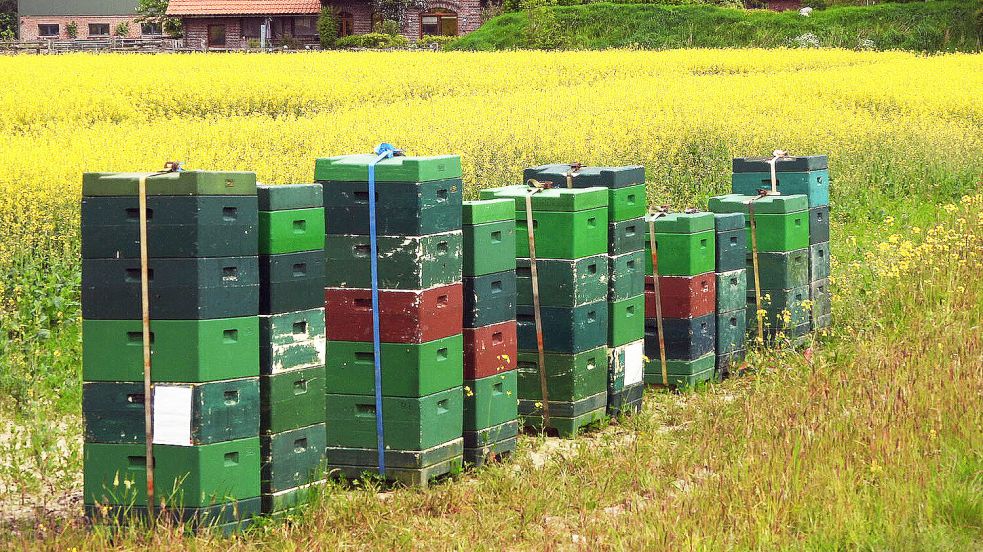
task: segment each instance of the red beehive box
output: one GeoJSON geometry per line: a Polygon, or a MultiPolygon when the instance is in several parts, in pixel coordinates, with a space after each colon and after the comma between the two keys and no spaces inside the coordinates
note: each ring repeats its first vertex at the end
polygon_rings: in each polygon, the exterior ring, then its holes
{"type": "MultiPolygon", "coordinates": [[[[714,312],[716,299],[716,282],[714,273],[710,272],[695,276],[660,276],[660,292],[662,305],[662,317],[667,318],[690,318],[702,316],[714,312]]],[[[645,302],[646,318],[656,318],[654,283],[653,276],[646,276],[645,289],[646,300],[645,302]]]]}
{"type": "Polygon", "coordinates": [[[463,329],[464,345],[464,379],[476,379],[516,369],[517,365],[517,324],[515,320],[504,322],[476,328],[467,328],[463,329]]]}
{"type": "MultiPolygon", "coordinates": [[[[380,341],[390,343],[422,343],[462,333],[463,305],[462,285],[458,283],[424,290],[379,290],[380,341]]],[[[325,288],[326,339],[333,341],[372,341],[372,323],[371,290],[366,288],[325,288]]]]}

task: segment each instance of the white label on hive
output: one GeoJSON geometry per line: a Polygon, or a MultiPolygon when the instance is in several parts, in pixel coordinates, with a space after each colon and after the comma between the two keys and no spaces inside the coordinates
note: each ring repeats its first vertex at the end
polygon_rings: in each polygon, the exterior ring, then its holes
{"type": "Polygon", "coordinates": [[[192,446],[192,413],[193,387],[184,385],[167,385],[157,384],[154,389],[153,412],[153,443],[164,445],[192,446]]]}
{"type": "Polygon", "coordinates": [[[625,368],[624,385],[627,386],[643,382],[644,372],[644,339],[625,345],[624,362],[625,368]]]}

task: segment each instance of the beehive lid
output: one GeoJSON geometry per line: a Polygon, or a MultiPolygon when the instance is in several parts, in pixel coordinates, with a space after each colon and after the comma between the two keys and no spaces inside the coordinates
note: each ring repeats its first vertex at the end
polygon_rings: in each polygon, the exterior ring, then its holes
{"type": "Polygon", "coordinates": [[[147,175],[147,195],[256,195],[256,174],[251,172],[200,171],[192,171],[170,172],[161,174],[153,173],[83,173],[82,193],[83,197],[105,196],[138,196],[139,181],[142,176],[147,175]]]}
{"type": "MultiPolygon", "coordinates": [[[[795,195],[787,195],[767,196],[754,201],[756,213],[767,213],[778,214],[798,212],[808,209],[808,199],[806,195],[797,194],[795,195]]],[[[709,209],[715,213],[733,213],[737,212],[748,213],[748,203],[756,197],[738,194],[729,194],[722,196],[712,197],[709,201],[709,209]]]]}
{"type": "Polygon", "coordinates": [[[462,224],[467,224],[472,225],[507,220],[514,220],[515,205],[514,200],[506,198],[500,198],[498,199],[493,199],[473,201],[464,201],[462,204],[462,224]]]}
{"type": "Polygon", "coordinates": [[[274,211],[313,208],[323,207],[323,192],[321,184],[305,184],[269,185],[259,184],[257,188],[259,211],[274,211]]]}
{"type": "MultiPolygon", "coordinates": [[[[781,158],[776,161],[776,172],[797,172],[821,170],[828,169],[828,155],[804,156],[781,158]]],[[[732,169],[734,173],[770,172],[770,157],[749,157],[747,158],[733,158],[732,163],[732,169]]]]}
{"type": "MultiPolygon", "coordinates": [[[[572,184],[574,188],[602,187],[609,188],[621,188],[645,183],[645,170],[643,166],[634,165],[634,166],[610,167],[582,167],[572,175],[572,184]]],[[[570,164],[549,164],[525,169],[523,175],[524,183],[531,179],[552,182],[554,187],[566,187],[567,183],[566,176],[571,169],[570,164]]]]}
{"type": "Polygon", "coordinates": [[[715,229],[714,228],[714,217],[712,213],[702,212],[687,213],[679,212],[674,213],[670,213],[659,216],[651,215],[646,216],[646,227],[648,227],[648,223],[654,220],[656,233],[691,234],[715,229]]]}
{"type": "Polygon", "coordinates": [[[745,217],[743,213],[721,213],[714,215],[716,232],[721,232],[744,229],[745,225],[745,217]]]}
{"type": "MultiPolygon", "coordinates": [[[[422,182],[448,179],[461,178],[462,174],[460,156],[455,155],[417,157],[409,156],[399,156],[385,159],[376,164],[375,177],[377,182],[422,182]]],[[[378,157],[373,154],[357,154],[317,159],[315,165],[315,181],[324,181],[364,182],[368,180],[368,167],[378,157]]]]}
{"type": "MultiPolygon", "coordinates": [[[[594,187],[577,189],[555,188],[541,190],[532,195],[532,206],[535,211],[551,211],[572,212],[608,206],[608,188],[594,187]]],[[[509,198],[514,200],[516,212],[524,212],[526,198],[529,194],[529,189],[525,186],[510,186],[506,187],[482,190],[479,194],[481,198],[509,198]]]]}

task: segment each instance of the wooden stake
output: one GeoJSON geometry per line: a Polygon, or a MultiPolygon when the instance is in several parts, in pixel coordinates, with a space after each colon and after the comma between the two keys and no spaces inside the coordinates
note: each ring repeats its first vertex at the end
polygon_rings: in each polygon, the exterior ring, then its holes
{"type": "Polygon", "coordinates": [[[153,402],[151,372],[151,343],[149,297],[149,260],[147,230],[147,197],[146,184],[148,175],[140,176],[138,189],[139,202],[140,248],[141,270],[141,297],[142,319],[144,375],[144,407],[145,411],[146,477],[148,519],[151,526],[155,524],[154,505],[154,469],[153,446],[153,402]]]}
{"type": "Polygon", "coordinates": [[[527,233],[529,243],[531,278],[537,344],[539,367],[539,375],[542,403],[542,431],[545,433],[549,423],[549,406],[543,332],[541,314],[538,274],[535,247],[534,223],[531,196],[539,190],[537,188],[532,190],[527,194],[525,202],[527,233]]]}
{"type": "Polygon", "coordinates": [[[668,378],[664,336],[660,286],[658,264],[658,259],[655,234],[655,219],[660,215],[655,215],[649,222],[649,237],[653,270],[653,281],[655,297],[657,327],[659,339],[659,348],[663,385],[668,387],[668,378]]]}

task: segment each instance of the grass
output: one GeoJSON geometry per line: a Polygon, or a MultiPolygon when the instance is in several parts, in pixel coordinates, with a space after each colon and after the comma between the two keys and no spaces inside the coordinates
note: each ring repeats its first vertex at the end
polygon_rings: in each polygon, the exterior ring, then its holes
{"type": "Polygon", "coordinates": [[[977,14],[981,7],[979,0],[886,3],[865,7],[844,6],[814,11],[810,17],[803,17],[794,11],[780,13],[761,10],[750,11],[706,5],[676,5],[593,3],[573,6],[553,6],[537,10],[507,13],[489,20],[476,31],[455,42],[452,48],[462,50],[491,50],[533,48],[586,49],[632,48],[653,49],[687,48],[776,47],[797,46],[796,38],[811,33],[821,46],[853,49],[863,47],[881,50],[900,49],[927,52],[954,51],[980,51],[983,29],[977,14]]]}
{"type": "Polygon", "coordinates": [[[0,60],[0,69],[46,84],[5,96],[0,159],[10,160],[0,182],[0,418],[0,546],[12,548],[320,549],[351,548],[819,549],[968,550],[983,548],[983,341],[983,291],[977,271],[983,259],[983,151],[978,147],[983,125],[973,94],[980,56],[919,57],[897,53],[806,52],[791,63],[780,51],[694,52],[395,54],[405,75],[389,74],[394,57],[373,54],[304,54],[293,56],[53,56],[27,68],[18,60],[0,60]],[[729,157],[763,152],[778,142],[797,152],[829,151],[833,178],[834,327],[811,346],[811,358],[786,346],[753,352],[753,375],[679,394],[648,392],[645,414],[571,442],[525,436],[514,460],[424,491],[329,487],[316,503],[287,523],[269,521],[232,541],[165,531],[87,529],[80,518],[81,446],[78,285],[78,172],[88,167],[124,169],[147,166],[166,152],[195,166],[255,168],[267,182],[305,181],[315,155],[358,149],[386,125],[386,138],[433,152],[462,151],[470,196],[477,187],[504,184],[526,164],[574,158],[590,163],[645,163],[653,202],[704,206],[706,197],[727,190],[729,157]],[[177,70],[174,88],[121,102],[126,111],[85,83],[111,68],[134,62],[152,77],[177,70]],[[365,68],[360,91],[322,99],[314,81],[289,89],[289,81],[323,65],[365,68]],[[288,82],[275,92],[225,76],[232,89],[213,91],[211,76],[241,63],[273,71],[288,82]],[[70,85],[51,124],[30,116],[29,98],[70,85]],[[418,64],[457,71],[458,79],[427,86],[437,76],[405,69],[418,64]],[[163,122],[149,103],[185,109],[181,117],[163,122]],[[381,90],[399,100],[380,112],[373,103],[381,90]],[[443,107],[420,115],[402,105],[422,102],[443,107]],[[227,114],[237,102],[254,107],[248,118],[227,114]],[[73,66],[72,78],[47,73],[59,63],[73,66]],[[582,70],[585,81],[545,80],[582,70]]]}

